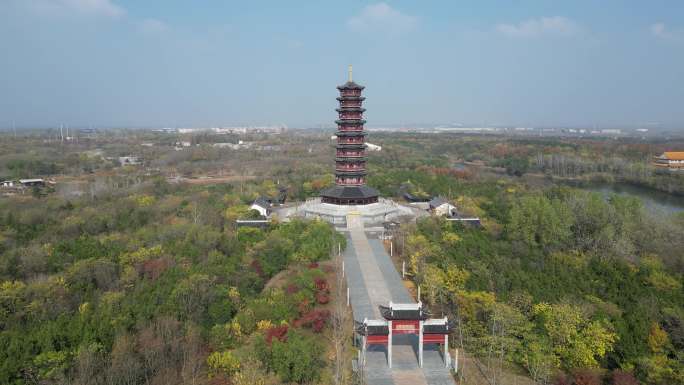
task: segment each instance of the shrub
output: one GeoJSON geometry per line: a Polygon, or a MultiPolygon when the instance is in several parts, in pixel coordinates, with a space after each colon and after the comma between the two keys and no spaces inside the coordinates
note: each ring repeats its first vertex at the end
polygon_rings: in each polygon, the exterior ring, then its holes
{"type": "Polygon", "coordinates": [[[279,341],[282,342],[286,341],[288,337],[288,333],[289,327],[286,325],[282,325],[282,326],[270,328],[271,329],[266,330],[265,336],[265,340],[268,345],[272,344],[274,338],[279,341]]]}
{"type": "Polygon", "coordinates": [[[632,373],[620,370],[617,370],[612,373],[610,385],[639,385],[639,381],[634,377],[632,373]]]}
{"type": "Polygon", "coordinates": [[[323,292],[320,292],[316,294],[316,301],[320,304],[327,304],[329,301],[329,296],[328,294],[323,292]]]}
{"type": "Polygon", "coordinates": [[[323,349],[313,338],[305,336],[297,332],[293,332],[286,341],[274,341],[271,350],[271,361],[269,366],[280,378],[282,382],[286,382],[307,383],[316,381],[319,377],[320,369],[323,363],[321,357],[323,353],[323,349]]]}
{"type": "Polygon", "coordinates": [[[223,352],[214,352],[208,356],[207,360],[207,364],[210,369],[210,375],[214,376],[215,375],[221,374],[229,376],[233,374],[238,371],[240,367],[240,363],[238,359],[229,351],[225,351],[223,352]]]}
{"type": "Polygon", "coordinates": [[[314,279],[314,281],[316,289],[320,291],[325,291],[329,290],[327,282],[324,278],[320,277],[314,279]]]}
{"type": "Polygon", "coordinates": [[[588,369],[584,369],[573,372],[573,376],[575,385],[602,385],[601,375],[597,371],[588,369]]]}
{"type": "Polygon", "coordinates": [[[302,326],[310,328],[315,332],[318,333],[322,331],[330,317],[330,312],[327,310],[315,310],[309,312],[304,315],[299,319],[295,321],[295,326],[302,326]]]}

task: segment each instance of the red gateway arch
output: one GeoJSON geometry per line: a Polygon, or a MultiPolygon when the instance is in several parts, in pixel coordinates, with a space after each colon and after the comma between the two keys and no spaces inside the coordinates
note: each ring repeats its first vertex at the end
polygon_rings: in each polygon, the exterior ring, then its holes
{"type": "Polygon", "coordinates": [[[378,320],[370,320],[366,319],[362,322],[356,322],[355,330],[362,338],[362,362],[365,363],[365,356],[368,347],[372,345],[386,346],[388,354],[388,366],[392,368],[392,336],[399,334],[408,334],[419,335],[418,351],[419,367],[423,367],[423,349],[425,345],[434,344],[443,345],[445,366],[449,367],[450,361],[448,350],[448,337],[454,325],[446,317],[437,319],[429,318],[429,314],[423,310],[422,303],[398,304],[390,302],[388,306],[379,306],[384,319],[378,320]]]}

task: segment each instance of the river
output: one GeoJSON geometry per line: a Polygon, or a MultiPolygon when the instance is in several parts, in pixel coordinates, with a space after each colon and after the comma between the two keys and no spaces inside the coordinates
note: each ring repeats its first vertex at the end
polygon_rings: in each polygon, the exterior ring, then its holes
{"type": "Polygon", "coordinates": [[[588,191],[599,192],[606,196],[611,194],[615,194],[636,197],[642,201],[645,209],[652,213],[660,214],[661,213],[672,214],[684,211],[684,197],[672,195],[667,193],[642,187],[626,184],[617,183],[615,184],[592,184],[579,187],[588,191]]]}

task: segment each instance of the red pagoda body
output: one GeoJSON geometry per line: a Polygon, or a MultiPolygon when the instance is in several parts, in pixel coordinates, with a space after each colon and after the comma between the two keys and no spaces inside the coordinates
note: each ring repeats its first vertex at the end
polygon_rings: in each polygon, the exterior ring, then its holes
{"type": "Polygon", "coordinates": [[[361,95],[364,87],[352,81],[350,65],[349,74],[349,81],[342,85],[337,87],[340,93],[338,99],[340,107],[336,110],[340,116],[337,121],[338,129],[336,133],[337,139],[335,163],[335,186],[326,190],[321,194],[322,202],[340,205],[363,205],[377,202],[379,193],[374,189],[366,186],[366,179],[367,173],[366,169],[365,138],[363,114],[362,102],[366,99],[361,95]]]}

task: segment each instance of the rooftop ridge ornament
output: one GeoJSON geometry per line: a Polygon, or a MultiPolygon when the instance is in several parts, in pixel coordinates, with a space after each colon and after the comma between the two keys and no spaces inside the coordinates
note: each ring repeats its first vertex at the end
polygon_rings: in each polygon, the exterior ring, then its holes
{"type": "Polygon", "coordinates": [[[353,82],[353,75],[352,77],[353,69],[351,63],[348,67],[348,82],[353,82]]]}

